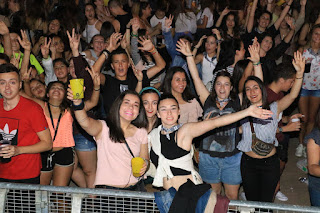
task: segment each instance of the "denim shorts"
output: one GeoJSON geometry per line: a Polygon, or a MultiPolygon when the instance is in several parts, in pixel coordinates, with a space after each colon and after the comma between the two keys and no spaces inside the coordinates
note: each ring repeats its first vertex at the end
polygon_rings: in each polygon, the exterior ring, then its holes
{"type": "Polygon", "coordinates": [[[221,182],[225,184],[234,185],[239,185],[242,181],[240,167],[242,152],[236,154],[232,156],[223,158],[213,157],[206,153],[200,152],[199,167],[199,171],[200,175],[204,181],[211,184],[215,183],[219,183],[221,182]]]}
{"type": "Polygon", "coordinates": [[[309,90],[301,88],[300,95],[300,96],[304,97],[311,96],[316,97],[320,97],[320,90],[309,90]]]}
{"type": "Polygon", "coordinates": [[[91,141],[86,138],[82,135],[80,134],[76,134],[75,136],[74,134],[75,145],[75,149],[78,151],[93,151],[97,149],[96,147],[96,143],[95,141],[91,141]]]}

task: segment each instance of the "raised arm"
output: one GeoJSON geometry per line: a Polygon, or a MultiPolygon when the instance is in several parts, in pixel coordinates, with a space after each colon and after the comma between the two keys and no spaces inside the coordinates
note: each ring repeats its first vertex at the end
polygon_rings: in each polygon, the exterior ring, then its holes
{"type": "Polygon", "coordinates": [[[251,8],[249,17],[247,25],[247,32],[250,33],[251,33],[254,25],[255,13],[257,6],[258,0],[254,0],[251,8]]]}
{"type": "Polygon", "coordinates": [[[91,96],[90,99],[86,100],[85,103],[85,111],[88,111],[97,105],[99,100],[100,92],[100,75],[99,73],[95,73],[93,70],[88,67],[87,66],[86,71],[91,75],[93,82],[93,91],[91,96]]]}
{"type": "Polygon", "coordinates": [[[175,51],[175,46],[171,32],[171,26],[174,16],[170,15],[169,14],[169,18],[166,18],[165,21],[165,25],[162,33],[163,33],[165,44],[168,52],[172,59],[174,59],[174,58],[177,54],[176,49],[175,51]]]}
{"type": "Polygon", "coordinates": [[[296,75],[295,81],[291,89],[290,93],[285,96],[280,100],[278,102],[278,115],[292,104],[293,101],[298,97],[302,84],[305,67],[305,59],[299,51],[298,51],[294,53],[294,59],[292,63],[297,72],[296,75]]]}
{"type": "Polygon", "coordinates": [[[286,6],[285,7],[282,11],[279,17],[275,23],[274,24],[275,29],[278,30],[280,26],[281,23],[286,16],[290,9],[291,5],[293,1],[294,0],[287,0],[286,6]]]}
{"type": "Polygon", "coordinates": [[[18,35],[18,41],[23,49],[24,49],[24,55],[22,61],[21,69],[20,72],[22,75],[28,71],[28,67],[30,58],[31,50],[31,44],[29,40],[28,39],[27,35],[25,31],[21,30],[21,39],[18,35]]]}
{"type": "Polygon", "coordinates": [[[215,25],[215,27],[219,28],[221,26],[223,18],[231,11],[227,8],[229,7],[226,7],[221,13],[215,25]]]}
{"type": "Polygon", "coordinates": [[[198,50],[201,46],[203,42],[203,40],[207,38],[206,34],[205,36],[204,34],[200,39],[198,43],[196,44],[198,45],[195,45],[193,50],[192,53],[192,54],[195,59],[198,50]]]}
{"type": "Polygon", "coordinates": [[[84,104],[82,98],[81,100],[79,99],[73,100],[73,94],[69,84],[69,86],[67,96],[67,98],[71,101],[72,101],[74,109],[74,112],[76,119],[81,127],[90,135],[96,138],[100,138],[100,137],[102,130],[102,125],[100,121],[89,117],[88,116],[84,108],[84,104]]]}
{"type": "Polygon", "coordinates": [[[259,78],[263,81],[263,74],[262,67],[261,65],[259,51],[260,53],[260,45],[256,38],[255,37],[253,44],[249,46],[248,50],[250,54],[250,58],[249,56],[248,58],[251,62],[253,66],[254,72],[254,76],[255,76],[259,78]]]}
{"type": "Polygon", "coordinates": [[[141,60],[141,58],[138,47],[138,31],[140,27],[140,23],[138,19],[136,18],[135,18],[130,21],[132,23],[132,27],[131,44],[131,53],[134,64],[137,65],[141,60]]]}
{"type": "Polygon", "coordinates": [[[0,21],[0,35],[4,36],[3,37],[4,52],[7,56],[11,57],[13,53],[12,50],[11,42],[10,37],[9,30],[5,23],[2,21],[0,21]]]}
{"type": "Polygon", "coordinates": [[[288,34],[285,36],[284,41],[286,43],[290,43],[295,33],[295,24],[293,23],[294,19],[292,17],[288,17],[288,15],[285,19],[286,23],[290,26],[290,30],[288,34]]]}
{"type": "Polygon", "coordinates": [[[138,47],[139,50],[150,52],[155,61],[155,66],[152,67],[147,70],[147,75],[149,79],[156,75],[158,73],[163,69],[164,69],[166,64],[161,55],[160,55],[155,47],[149,38],[148,39],[145,37],[140,37],[138,42],[142,45],[142,47],[138,47]]]}
{"type": "Polygon", "coordinates": [[[262,119],[266,119],[270,117],[272,113],[271,111],[267,110],[261,108],[256,105],[251,105],[250,107],[244,110],[219,117],[217,117],[200,122],[190,123],[184,124],[179,130],[179,134],[183,134],[181,136],[188,141],[190,141],[190,145],[193,138],[197,137],[204,134],[205,133],[216,128],[228,125],[236,122],[246,117],[250,116],[262,119]]]}
{"type": "Polygon", "coordinates": [[[201,103],[203,106],[210,93],[205,86],[199,76],[199,75],[193,56],[190,49],[189,45],[181,39],[177,42],[177,51],[182,53],[182,54],[186,56],[187,60],[188,68],[190,72],[198,95],[201,103]]]}

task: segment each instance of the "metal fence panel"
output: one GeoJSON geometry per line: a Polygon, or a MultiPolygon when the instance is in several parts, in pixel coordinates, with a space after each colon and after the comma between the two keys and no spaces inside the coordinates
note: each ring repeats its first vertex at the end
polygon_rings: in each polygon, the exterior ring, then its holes
{"type": "MultiPolygon", "coordinates": [[[[137,212],[158,213],[159,211],[155,203],[153,193],[97,189],[90,189],[75,187],[62,187],[5,183],[0,183],[0,213],[15,212],[45,213],[50,212],[59,212],[75,213],[86,212],[90,213],[97,212],[118,212],[122,213],[133,212],[137,212]]],[[[242,201],[230,201],[228,212],[233,213],[237,212],[242,213],[271,212],[275,213],[286,212],[290,213],[297,212],[320,213],[320,208],[269,203],[242,201]]]]}

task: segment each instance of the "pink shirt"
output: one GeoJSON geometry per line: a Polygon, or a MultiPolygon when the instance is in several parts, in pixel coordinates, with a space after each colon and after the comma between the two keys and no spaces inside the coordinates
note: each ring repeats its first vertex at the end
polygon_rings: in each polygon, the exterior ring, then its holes
{"type": "Polygon", "coordinates": [[[180,113],[179,123],[186,124],[184,123],[194,122],[198,122],[198,118],[202,116],[203,111],[199,103],[196,99],[192,99],[191,101],[185,104],[179,104],[180,112],[180,113]]]}
{"type": "MultiPolygon", "coordinates": [[[[132,157],[128,149],[124,143],[117,143],[112,141],[109,137],[109,129],[105,121],[101,120],[102,126],[102,131],[100,139],[98,140],[95,139],[97,144],[97,170],[96,174],[95,185],[106,185],[110,186],[131,185],[138,182],[138,179],[133,176],[131,166],[131,161],[132,157]]],[[[140,153],[140,148],[141,144],[147,144],[148,142],[146,129],[138,129],[134,136],[126,138],[126,140],[135,157],[138,157],[140,153]]]]}

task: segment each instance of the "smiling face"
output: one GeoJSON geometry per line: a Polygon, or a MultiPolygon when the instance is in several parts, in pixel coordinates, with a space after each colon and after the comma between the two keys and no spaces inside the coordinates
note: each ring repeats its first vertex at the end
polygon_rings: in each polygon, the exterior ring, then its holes
{"type": "Polygon", "coordinates": [[[19,95],[19,91],[21,87],[21,83],[19,79],[19,75],[15,72],[11,72],[7,73],[0,73],[0,93],[6,101],[7,100],[12,100],[18,97],[19,95]]]}
{"type": "Polygon", "coordinates": [[[261,45],[261,49],[266,52],[267,52],[272,48],[273,42],[272,38],[270,36],[266,36],[262,41],[260,47],[261,45]]]}
{"type": "Polygon", "coordinates": [[[139,114],[140,104],[140,100],[138,96],[132,94],[128,94],[124,96],[122,103],[119,110],[120,120],[122,119],[130,122],[136,119],[139,114]]]}
{"type": "Polygon", "coordinates": [[[51,45],[54,45],[56,48],[57,53],[63,53],[64,51],[64,47],[65,47],[63,42],[60,37],[54,36],[56,37],[53,37],[51,45]]]}
{"type": "Polygon", "coordinates": [[[47,94],[48,98],[51,99],[56,99],[60,101],[62,101],[64,99],[66,92],[64,85],[63,85],[60,83],[54,83],[49,90],[47,94]]]}
{"type": "Polygon", "coordinates": [[[171,90],[172,94],[177,93],[178,93],[182,94],[184,91],[187,85],[187,81],[186,76],[184,72],[176,72],[173,76],[171,83],[171,90]]]}
{"type": "Polygon", "coordinates": [[[319,44],[320,42],[320,28],[317,28],[313,30],[312,36],[311,40],[312,38],[312,42],[317,43],[319,44]]]}
{"type": "Polygon", "coordinates": [[[167,128],[169,128],[177,124],[178,119],[180,112],[178,103],[173,99],[169,98],[167,99],[161,100],[158,107],[158,111],[157,114],[158,116],[161,120],[163,126],[167,128]]]}
{"type": "Polygon", "coordinates": [[[146,93],[141,96],[146,113],[147,117],[150,118],[154,117],[156,115],[159,98],[158,94],[154,93],[146,93]]]}
{"type": "Polygon", "coordinates": [[[215,84],[214,88],[218,98],[219,99],[221,100],[226,99],[228,98],[233,87],[231,85],[230,78],[228,77],[223,76],[219,76],[216,81],[215,84]]]}
{"type": "Polygon", "coordinates": [[[58,79],[58,80],[62,80],[66,78],[68,74],[68,68],[63,62],[59,61],[57,61],[54,65],[54,70],[55,74],[58,79]]]}
{"type": "Polygon", "coordinates": [[[232,14],[228,15],[228,16],[226,20],[226,26],[229,28],[234,28],[235,27],[235,23],[234,16],[235,15],[232,14]]]}
{"type": "Polygon", "coordinates": [[[251,103],[252,104],[261,104],[262,102],[262,92],[260,88],[258,83],[257,82],[253,80],[248,80],[245,86],[245,92],[248,99],[251,103]]]}
{"type": "Polygon", "coordinates": [[[20,45],[18,41],[18,36],[19,38],[18,34],[14,33],[10,33],[10,38],[12,50],[15,52],[19,52],[20,50],[20,45]]]}
{"type": "Polygon", "coordinates": [[[269,26],[271,19],[269,14],[267,13],[263,13],[265,14],[262,14],[258,20],[258,24],[260,28],[265,29],[269,26]]]}
{"type": "Polygon", "coordinates": [[[208,36],[208,37],[205,43],[205,49],[208,54],[215,52],[217,48],[217,45],[216,40],[214,36],[208,36]]]}
{"type": "Polygon", "coordinates": [[[30,82],[30,89],[33,96],[38,99],[43,99],[45,97],[46,93],[46,89],[45,85],[36,80],[34,80],[30,82]]]}
{"type": "Polygon", "coordinates": [[[103,37],[99,35],[95,36],[92,39],[92,47],[95,52],[99,54],[96,55],[100,55],[100,53],[104,50],[105,46],[105,41],[103,37]]]}
{"type": "Polygon", "coordinates": [[[112,68],[115,72],[115,77],[120,80],[126,80],[128,70],[129,66],[129,62],[128,58],[126,54],[117,54],[112,56],[112,61],[111,66],[112,68]]]}
{"type": "Polygon", "coordinates": [[[48,31],[49,29],[49,34],[58,34],[58,33],[60,29],[60,21],[57,19],[55,19],[51,21],[48,28],[49,28],[48,31]]]}

